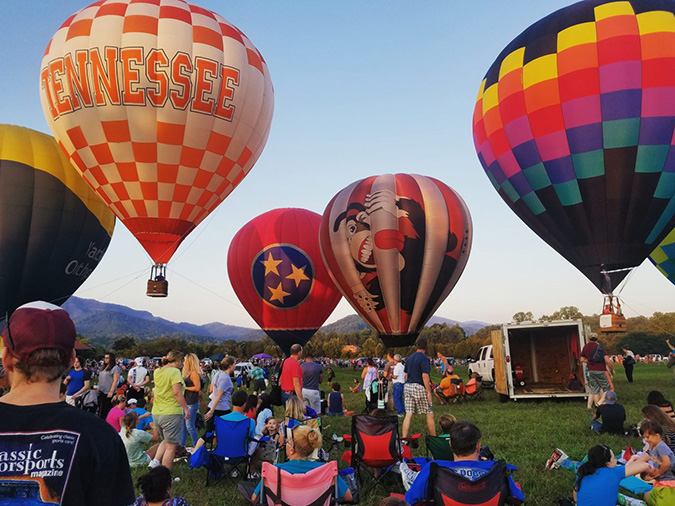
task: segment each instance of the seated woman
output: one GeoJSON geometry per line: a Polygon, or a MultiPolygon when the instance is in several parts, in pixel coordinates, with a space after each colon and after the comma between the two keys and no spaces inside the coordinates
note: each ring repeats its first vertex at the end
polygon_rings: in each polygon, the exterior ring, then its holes
{"type": "MultiPolygon", "coordinates": [[[[292,431],[292,436],[286,443],[286,453],[290,461],[276,464],[275,466],[292,474],[303,474],[323,465],[323,463],[308,460],[309,456],[322,446],[322,437],[318,430],[303,425],[296,428],[292,431]]],[[[338,495],[337,499],[343,501],[351,501],[352,497],[349,488],[342,478],[338,475],[337,480],[338,495]]],[[[252,502],[256,501],[262,490],[262,481],[257,484],[250,498],[252,502]]],[[[249,482],[240,482],[239,488],[244,494],[253,484],[249,482]]]]}
{"type": "Polygon", "coordinates": [[[351,393],[357,393],[361,390],[361,386],[360,383],[357,378],[354,378],[353,380],[353,384],[349,389],[351,393]]]}
{"type": "Polygon", "coordinates": [[[339,382],[334,382],[332,385],[332,392],[329,394],[328,403],[327,415],[332,416],[344,416],[344,397],[340,390],[341,390],[341,386],[339,382]]]}
{"type": "Polygon", "coordinates": [[[142,495],[136,499],[132,506],[189,506],[188,500],[181,498],[171,498],[172,484],[172,479],[170,469],[160,465],[150,470],[147,474],[140,476],[137,483],[137,487],[142,491],[142,495]]]}
{"type": "Polygon", "coordinates": [[[650,404],[642,408],[642,413],[645,419],[655,422],[661,426],[664,435],[667,439],[667,444],[671,451],[675,452],[675,421],[664,413],[658,406],[650,404]]]}
{"type": "Polygon", "coordinates": [[[146,432],[137,428],[139,418],[136,412],[130,410],[123,418],[123,426],[120,431],[119,434],[124,444],[127,454],[130,466],[135,467],[149,464],[154,456],[157,448],[152,448],[153,451],[146,453],[144,449],[146,443],[158,441],[158,434],[156,429],[152,428],[152,432],[146,432]],[[152,453],[152,458],[149,454],[152,453]]]}
{"type": "Polygon", "coordinates": [[[675,412],[672,403],[665,398],[662,392],[654,390],[649,392],[647,399],[647,403],[658,406],[667,416],[674,420],[675,420],[675,412]]]}

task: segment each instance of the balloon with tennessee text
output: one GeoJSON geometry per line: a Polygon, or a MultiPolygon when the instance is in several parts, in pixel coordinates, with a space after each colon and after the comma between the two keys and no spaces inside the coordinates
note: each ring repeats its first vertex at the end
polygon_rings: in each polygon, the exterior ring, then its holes
{"type": "Polygon", "coordinates": [[[338,288],[354,308],[375,330],[386,345],[394,347],[412,345],[422,328],[455,286],[467,262],[472,242],[472,224],[468,209],[461,197],[441,181],[420,175],[391,174],[371,177],[356,182],[339,192],[328,205],[323,215],[320,232],[320,242],[322,257],[338,288]]]}
{"type": "Polygon", "coordinates": [[[244,307],[255,321],[280,347],[289,356],[292,344],[306,344],[331,314],[342,296],[331,279],[321,259],[318,236],[321,216],[308,210],[295,208],[284,208],[270,211],[255,218],[242,227],[232,240],[228,253],[227,268],[232,287],[244,307]]]}
{"type": "Polygon", "coordinates": [[[215,209],[246,176],[260,156],[268,137],[273,111],[273,87],[265,60],[246,36],[220,15],[182,0],[102,0],[84,8],[68,18],[52,37],[43,56],[40,74],[40,94],[45,117],[61,148],[91,186],[141,244],[156,264],[166,264],[184,238],[215,209]]]}
{"type": "Polygon", "coordinates": [[[673,283],[675,284],[675,229],[673,229],[664,239],[650,255],[649,259],[657,268],[665,276],[673,283]]]}
{"type": "Polygon", "coordinates": [[[611,294],[632,269],[640,265],[675,225],[675,2],[655,0],[590,0],[567,6],[533,24],[507,45],[488,70],[480,86],[473,116],[473,137],[479,159],[489,179],[504,201],[532,230],[588,278],[602,293],[611,294]]]}
{"type": "Polygon", "coordinates": [[[108,246],[114,229],[115,217],[103,202],[82,179],[59,148],[53,137],[30,129],[11,125],[0,125],[0,320],[19,306],[34,300],[45,300],[60,305],[72,295],[98,265],[108,246]]]}

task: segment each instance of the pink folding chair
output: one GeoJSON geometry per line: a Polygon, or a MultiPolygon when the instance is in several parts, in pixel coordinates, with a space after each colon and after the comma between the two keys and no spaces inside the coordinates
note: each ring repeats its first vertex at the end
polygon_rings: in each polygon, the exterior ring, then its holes
{"type": "Polygon", "coordinates": [[[337,487],[338,465],[337,461],[331,461],[306,473],[300,474],[291,474],[267,462],[262,463],[262,490],[260,496],[260,504],[267,506],[330,506],[336,503],[337,487]]]}

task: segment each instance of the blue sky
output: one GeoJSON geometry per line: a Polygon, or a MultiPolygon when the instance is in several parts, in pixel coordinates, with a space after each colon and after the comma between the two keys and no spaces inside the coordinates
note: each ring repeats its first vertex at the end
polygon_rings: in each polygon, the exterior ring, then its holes
{"type": "MultiPolygon", "coordinates": [[[[506,44],[533,22],[570,2],[554,0],[411,1],[366,1],[198,0],[199,4],[222,15],[244,32],[266,58],[275,88],[275,112],[268,144],[255,167],[231,195],[184,242],[169,265],[170,295],[166,300],[145,297],[145,283],[152,261],[119,222],[105,259],[75,295],[147,310],[166,319],[203,323],[218,321],[236,325],[255,326],[232,291],[226,272],[226,252],[233,235],[251,218],[276,207],[302,207],[321,213],[332,196],[353,181],[373,174],[411,172],[439,178],[460,193],[471,211],[474,228],[473,247],[466,271],[436,315],[459,320],[508,321],[516,311],[532,311],[536,317],[573,304],[587,314],[600,311],[603,299],[588,280],[525,226],[493,190],[478,161],[472,142],[471,118],[478,87],[486,70],[506,44]]],[[[0,121],[49,132],[39,101],[39,66],[47,42],[65,19],[90,2],[70,0],[1,1],[3,28],[0,32],[0,121]]],[[[675,287],[647,261],[634,272],[622,294],[628,316],[673,310],[675,287]]],[[[354,313],[343,300],[328,321],[354,313]]]]}

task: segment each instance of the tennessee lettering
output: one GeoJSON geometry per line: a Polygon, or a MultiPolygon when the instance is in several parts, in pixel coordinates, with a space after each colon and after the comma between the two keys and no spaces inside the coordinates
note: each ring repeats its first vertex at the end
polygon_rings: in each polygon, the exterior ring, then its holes
{"type": "Polygon", "coordinates": [[[178,52],[170,57],[161,49],[151,49],[147,51],[140,47],[106,47],[80,50],[49,61],[41,70],[41,84],[53,120],[86,107],[109,105],[138,106],[151,105],[155,107],[171,106],[176,109],[184,110],[189,107],[191,111],[231,121],[235,112],[232,102],[240,80],[240,69],[226,66],[214,60],[198,56],[192,59],[187,53],[178,52]]]}

